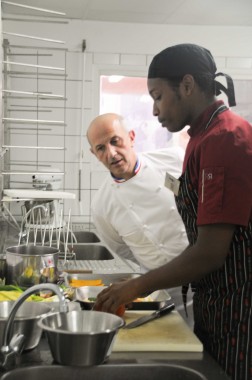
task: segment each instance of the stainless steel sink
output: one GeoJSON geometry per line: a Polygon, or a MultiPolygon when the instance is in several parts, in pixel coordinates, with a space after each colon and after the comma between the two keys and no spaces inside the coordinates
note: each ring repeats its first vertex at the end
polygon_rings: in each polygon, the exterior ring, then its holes
{"type": "MultiPolygon", "coordinates": [[[[78,260],[110,260],[114,259],[114,257],[106,247],[102,245],[96,244],[74,244],[68,247],[72,250],[71,251],[75,253],[75,259],[78,260]]],[[[64,252],[64,246],[60,247],[61,252],[64,252]]],[[[65,254],[61,253],[60,258],[65,254]]]]}
{"type": "MultiPolygon", "coordinates": [[[[68,242],[71,243],[71,242],[76,243],[99,243],[100,241],[99,237],[93,232],[89,231],[75,231],[72,236],[70,231],[68,237],[68,242]]],[[[40,231],[38,231],[36,237],[36,241],[39,245],[42,241],[43,238],[46,245],[51,239],[54,243],[55,242],[59,239],[58,233],[54,232],[50,236],[49,232],[44,233],[40,233],[40,231]]],[[[33,232],[30,232],[29,237],[29,242],[34,242],[34,236],[33,232]]],[[[64,242],[66,238],[66,235],[65,238],[62,232],[60,235],[60,242],[64,242]]]]}
{"type": "Polygon", "coordinates": [[[207,380],[207,378],[202,374],[187,367],[174,365],[164,364],[128,364],[112,365],[107,364],[103,365],[90,367],[72,367],[55,365],[30,367],[16,369],[5,374],[2,378],[2,380],[18,380],[22,379],[29,380],[70,380],[103,380],[107,379],[112,380],[140,380],[151,380],[155,379],[162,380],[207,380]]]}
{"type": "MultiPolygon", "coordinates": [[[[98,236],[93,232],[87,231],[77,231],[73,233],[77,240],[77,243],[96,243],[100,242],[100,240],[98,236]]],[[[68,237],[68,241],[71,242],[71,237],[72,236],[68,237]]]]}

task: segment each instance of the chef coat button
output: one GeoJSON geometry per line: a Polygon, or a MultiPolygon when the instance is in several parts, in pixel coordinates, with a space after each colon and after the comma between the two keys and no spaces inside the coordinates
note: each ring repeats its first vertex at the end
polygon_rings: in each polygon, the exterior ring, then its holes
{"type": "Polygon", "coordinates": [[[162,188],[161,184],[157,189],[158,193],[162,188]]]}
{"type": "Polygon", "coordinates": [[[160,248],[163,248],[164,246],[161,242],[159,245],[160,248]]]}
{"type": "Polygon", "coordinates": [[[148,227],[145,223],[143,226],[144,229],[148,229],[148,227]]]}
{"type": "Polygon", "coordinates": [[[130,204],[129,207],[131,210],[133,208],[133,204],[130,204]]]}

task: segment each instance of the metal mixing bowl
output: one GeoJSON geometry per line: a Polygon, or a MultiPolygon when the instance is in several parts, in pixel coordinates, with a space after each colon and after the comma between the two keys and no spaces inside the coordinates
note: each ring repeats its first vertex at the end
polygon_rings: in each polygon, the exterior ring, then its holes
{"type": "Polygon", "coordinates": [[[118,331],[124,324],[124,320],[118,316],[104,312],[80,310],[81,311],[73,311],[66,313],[56,313],[44,317],[37,323],[45,332],[47,336],[50,349],[53,357],[56,362],[64,365],[77,366],[88,366],[101,364],[108,358],[112,350],[114,340],[118,331]]]}
{"type": "MultiPolygon", "coordinates": [[[[14,319],[13,334],[19,333],[25,336],[24,350],[29,350],[34,348],[38,345],[43,331],[42,328],[37,325],[38,320],[43,316],[47,315],[47,313],[51,312],[51,307],[42,303],[34,302],[25,302],[20,306],[14,319]]],[[[2,301],[0,304],[0,348],[3,344],[4,330],[11,309],[15,301],[2,301]]]]}
{"type": "Polygon", "coordinates": [[[56,283],[58,279],[57,264],[59,252],[57,248],[53,247],[29,244],[27,245],[23,245],[8,247],[6,250],[7,274],[7,283],[16,285],[27,288],[40,283],[56,283]]]}

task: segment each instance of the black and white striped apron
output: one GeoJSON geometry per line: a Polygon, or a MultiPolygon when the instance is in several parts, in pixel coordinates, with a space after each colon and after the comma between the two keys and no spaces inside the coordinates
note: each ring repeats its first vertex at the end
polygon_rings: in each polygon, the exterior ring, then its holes
{"type": "MultiPolygon", "coordinates": [[[[196,334],[203,343],[205,349],[217,360],[219,364],[233,380],[252,380],[252,374],[252,332],[252,310],[251,306],[252,300],[252,226],[251,223],[247,227],[237,226],[234,235],[230,249],[224,265],[218,270],[209,274],[197,283],[192,285],[194,289],[193,304],[195,326],[194,330],[196,334]]],[[[180,178],[180,188],[178,196],[176,198],[177,207],[185,225],[190,245],[195,244],[198,234],[196,222],[197,216],[198,195],[191,182],[187,168],[180,178]]],[[[184,286],[184,297],[186,298],[186,290],[189,286],[184,286]]]]}

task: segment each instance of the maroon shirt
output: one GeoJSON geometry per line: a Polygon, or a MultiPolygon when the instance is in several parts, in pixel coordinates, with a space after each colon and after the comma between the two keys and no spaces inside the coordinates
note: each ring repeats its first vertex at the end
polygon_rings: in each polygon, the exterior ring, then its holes
{"type": "Polygon", "coordinates": [[[227,223],[246,226],[252,217],[252,128],[250,124],[242,118],[229,110],[221,113],[214,118],[212,122],[207,128],[202,130],[202,126],[206,125],[210,117],[214,110],[224,103],[219,101],[209,108],[191,127],[188,132],[191,137],[188,145],[184,162],[184,171],[186,167],[189,172],[192,183],[198,194],[198,202],[197,225],[211,224],[216,223],[227,223]]]}
{"type": "MultiPolygon", "coordinates": [[[[252,380],[252,233],[251,210],[252,188],[252,127],[243,119],[226,108],[222,102],[216,102],[203,113],[189,130],[191,138],[186,151],[183,171],[180,182],[179,194],[176,198],[177,207],[185,225],[190,245],[196,244],[198,234],[198,226],[211,223],[229,223],[235,225],[235,230],[224,265],[217,270],[210,273],[193,285],[195,291],[193,299],[193,303],[195,326],[194,331],[203,343],[205,348],[218,362],[233,380],[252,380]]],[[[183,286],[184,296],[188,286],[183,286]]]]}

